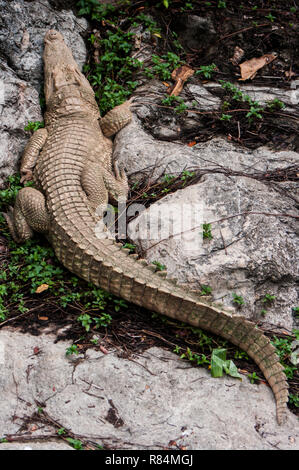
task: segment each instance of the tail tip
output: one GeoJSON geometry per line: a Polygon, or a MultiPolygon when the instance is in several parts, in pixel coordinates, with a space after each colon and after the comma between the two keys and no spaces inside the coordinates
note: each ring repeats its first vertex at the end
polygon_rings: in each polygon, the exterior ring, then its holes
{"type": "Polygon", "coordinates": [[[284,425],[287,421],[287,409],[286,404],[284,407],[277,410],[277,420],[279,426],[284,425]]]}

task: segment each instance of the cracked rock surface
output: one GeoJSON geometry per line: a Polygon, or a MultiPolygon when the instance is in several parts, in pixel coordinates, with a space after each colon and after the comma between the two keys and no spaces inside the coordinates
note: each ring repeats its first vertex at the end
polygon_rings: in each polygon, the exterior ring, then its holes
{"type": "Polygon", "coordinates": [[[43,334],[36,337],[8,328],[0,331],[1,352],[0,379],[2,393],[0,400],[0,422],[1,436],[11,437],[15,441],[5,444],[5,448],[16,449],[27,445],[36,448],[48,448],[45,439],[49,438],[49,446],[66,444],[57,438],[53,440],[55,430],[49,421],[47,425],[26,419],[33,416],[38,407],[42,407],[51,420],[73,433],[100,445],[108,445],[114,449],[148,449],[177,448],[171,441],[189,450],[198,449],[299,449],[299,431],[296,417],[289,412],[287,424],[280,428],[275,421],[275,404],[270,388],[265,385],[252,385],[245,376],[242,381],[227,376],[216,380],[204,369],[191,367],[176,356],[159,348],[152,348],[131,360],[118,357],[116,351],[105,355],[101,351],[87,350],[85,357],[67,358],[65,353],[69,343],[62,341],[55,344],[56,337],[50,334],[43,334]]]}
{"type": "Polygon", "coordinates": [[[134,121],[121,131],[116,138],[115,156],[125,168],[133,182],[145,177],[152,182],[161,180],[163,175],[178,175],[186,170],[201,172],[202,176],[198,183],[172,193],[153,203],[128,225],[128,236],[148,261],[157,261],[166,266],[169,277],[177,277],[180,283],[187,284],[196,290],[201,290],[201,285],[209,285],[212,289],[212,300],[237,310],[233,300],[233,293],[242,296],[245,303],[240,312],[252,320],[261,322],[266,326],[276,326],[290,331],[298,326],[293,309],[298,304],[298,265],[296,261],[298,250],[298,184],[294,181],[266,181],[264,175],[283,173],[286,169],[298,166],[298,153],[288,150],[276,152],[264,147],[253,150],[239,147],[219,137],[191,148],[177,141],[169,142],[158,140],[143,129],[139,116],[143,118],[150,109],[141,104],[137,109],[134,121]],[[211,240],[202,240],[202,224],[211,223],[211,240]],[[265,305],[263,301],[266,294],[275,295],[275,301],[265,305]],[[159,231],[161,227],[167,226],[169,232],[159,231]]]}
{"type": "Polygon", "coordinates": [[[76,18],[71,10],[55,11],[47,0],[30,2],[22,0],[14,1],[0,0],[0,9],[1,13],[0,24],[0,138],[0,186],[5,181],[6,177],[16,171],[18,163],[30,134],[23,129],[31,121],[43,121],[40,106],[40,99],[43,86],[43,77],[42,58],[44,33],[49,29],[59,29],[63,34],[68,45],[73,47],[75,57],[79,65],[83,65],[86,55],[86,50],[84,41],[80,35],[87,27],[86,20],[76,18]]]}

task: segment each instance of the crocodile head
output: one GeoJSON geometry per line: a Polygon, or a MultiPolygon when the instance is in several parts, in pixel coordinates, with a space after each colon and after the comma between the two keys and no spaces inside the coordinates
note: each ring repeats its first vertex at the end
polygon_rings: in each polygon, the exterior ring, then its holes
{"type": "Polygon", "coordinates": [[[62,98],[79,96],[81,100],[89,102],[90,105],[97,107],[94,97],[94,93],[88,81],[80,71],[78,66],[74,59],[71,51],[64,41],[62,34],[55,30],[50,30],[46,33],[44,41],[45,42],[44,55],[44,69],[45,83],[44,88],[46,101],[47,105],[56,95],[62,98]]]}

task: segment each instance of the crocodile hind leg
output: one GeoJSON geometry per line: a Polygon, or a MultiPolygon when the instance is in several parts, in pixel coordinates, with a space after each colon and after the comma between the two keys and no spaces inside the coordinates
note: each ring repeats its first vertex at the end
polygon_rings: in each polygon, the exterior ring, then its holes
{"type": "Polygon", "coordinates": [[[87,196],[91,208],[94,212],[101,205],[106,206],[109,198],[116,202],[119,200],[124,200],[127,198],[128,190],[128,182],[124,170],[120,171],[116,162],[114,165],[114,169],[115,175],[102,167],[98,163],[90,162],[86,165],[82,174],[81,181],[82,186],[87,196]]]}
{"type": "Polygon", "coordinates": [[[20,190],[17,195],[14,208],[10,208],[8,213],[3,213],[11,233],[15,241],[19,243],[24,241],[32,237],[34,232],[46,233],[48,231],[49,223],[49,218],[45,202],[45,198],[41,192],[31,187],[27,187],[20,190]]]}

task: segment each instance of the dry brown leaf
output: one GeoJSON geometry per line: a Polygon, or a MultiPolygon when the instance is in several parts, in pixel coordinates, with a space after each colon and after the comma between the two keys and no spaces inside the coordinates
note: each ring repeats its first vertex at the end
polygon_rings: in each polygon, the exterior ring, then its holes
{"type": "Polygon", "coordinates": [[[230,62],[231,61],[233,65],[238,65],[244,55],[244,50],[237,46],[236,46],[234,50],[234,54],[232,58],[230,58],[230,62]]]}
{"type": "Polygon", "coordinates": [[[240,64],[239,66],[241,70],[241,78],[238,80],[245,81],[243,80],[253,79],[256,75],[257,71],[277,58],[277,55],[273,54],[265,54],[264,56],[257,58],[253,58],[240,64]]]}
{"type": "Polygon", "coordinates": [[[174,70],[171,75],[172,79],[175,81],[175,85],[169,90],[169,94],[171,95],[178,96],[181,92],[183,88],[185,81],[194,74],[194,70],[191,67],[184,65],[174,70]]]}
{"type": "Polygon", "coordinates": [[[48,317],[44,316],[39,316],[38,319],[42,321],[47,321],[48,319],[48,317]]]}
{"type": "Polygon", "coordinates": [[[105,347],[101,346],[99,348],[101,352],[105,353],[103,354],[108,354],[109,352],[105,347]]]}
{"type": "Polygon", "coordinates": [[[49,285],[47,284],[40,284],[42,285],[38,286],[35,292],[36,293],[40,293],[48,289],[49,287],[49,285]]]}

